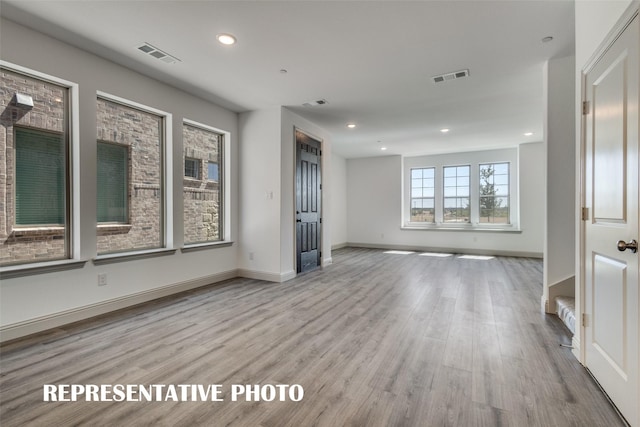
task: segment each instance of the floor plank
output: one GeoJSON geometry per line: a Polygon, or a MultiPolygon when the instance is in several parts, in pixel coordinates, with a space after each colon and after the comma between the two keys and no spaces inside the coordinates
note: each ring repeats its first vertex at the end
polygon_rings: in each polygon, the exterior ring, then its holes
{"type": "Polygon", "coordinates": [[[571,340],[558,318],[540,313],[542,262],[535,259],[499,257],[489,260],[480,260],[387,254],[380,250],[347,248],[333,252],[334,264],[280,284],[248,279],[236,279],[186,292],[5,344],[0,349],[0,422],[3,427],[22,426],[120,425],[139,426],[431,426],[623,426],[613,409],[569,350],[557,344],[571,340]],[[223,402],[43,402],[43,384],[223,384],[223,402]],[[301,402],[231,402],[231,384],[301,384],[306,394],[301,402]]]}

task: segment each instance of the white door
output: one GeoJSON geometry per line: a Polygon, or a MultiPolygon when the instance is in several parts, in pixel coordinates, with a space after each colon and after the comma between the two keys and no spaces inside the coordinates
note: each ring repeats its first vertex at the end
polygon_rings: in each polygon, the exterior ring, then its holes
{"type": "Polygon", "coordinates": [[[585,97],[588,103],[585,119],[585,201],[591,213],[585,223],[585,248],[583,264],[585,268],[585,364],[630,424],[635,427],[640,427],[639,404],[639,316],[638,272],[640,252],[634,252],[631,248],[621,251],[616,244],[620,240],[627,242],[639,240],[638,197],[638,138],[639,126],[638,115],[639,101],[638,92],[640,76],[639,63],[639,20],[638,15],[586,74],[585,97]]]}

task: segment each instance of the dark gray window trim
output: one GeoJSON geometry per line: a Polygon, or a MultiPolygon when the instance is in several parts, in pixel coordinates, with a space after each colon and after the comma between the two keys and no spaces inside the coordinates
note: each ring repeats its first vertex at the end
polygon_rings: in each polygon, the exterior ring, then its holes
{"type": "Polygon", "coordinates": [[[34,263],[17,265],[0,268],[0,279],[4,280],[41,274],[64,271],[83,268],[87,261],[88,260],[63,260],[59,261],[53,261],[45,263],[35,264],[34,263]]]}
{"type": "Polygon", "coordinates": [[[163,256],[172,255],[176,253],[177,249],[172,249],[160,248],[162,249],[141,251],[122,253],[116,253],[106,254],[98,256],[92,260],[94,265],[102,265],[122,262],[142,259],[153,258],[163,256]]]}
{"type": "Polygon", "coordinates": [[[223,241],[219,242],[209,242],[186,245],[185,247],[181,248],[181,252],[184,253],[210,249],[225,247],[229,247],[233,245],[234,241],[223,241]]]}

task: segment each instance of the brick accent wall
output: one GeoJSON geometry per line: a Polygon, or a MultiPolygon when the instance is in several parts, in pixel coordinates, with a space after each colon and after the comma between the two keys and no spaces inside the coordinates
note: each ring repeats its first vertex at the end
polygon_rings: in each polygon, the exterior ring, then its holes
{"type": "MultiPolygon", "coordinates": [[[[183,135],[184,157],[198,160],[200,165],[200,175],[197,179],[184,177],[184,240],[185,244],[208,242],[221,240],[220,217],[221,196],[219,179],[213,180],[208,176],[208,162],[215,162],[221,166],[221,146],[223,136],[211,131],[193,126],[183,124],[183,135]]],[[[219,174],[222,170],[220,167],[219,174]]]]}
{"type": "Polygon", "coordinates": [[[128,215],[129,221],[125,224],[98,224],[97,249],[99,254],[162,247],[162,157],[162,117],[103,99],[97,99],[97,135],[98,141],[114,143],[129,147],[128,172],[128,215]]]}
{"type": "MultiPolygon", "coordinates": [[[[15,223],[15,169],[14,127],[18,126],[63,133],[67,131],[68,115],[68,89],[2,69],[0,87],[0,189],[0,264],[25,263],[68,258],[67,225],[18,227],[15,223]],[[31,96],[35,104],[32,110],[23,110],[11,104],[15,92],[31,96]]],[[[128,169],[127,173],[128,219],[126,223],[99,223],[97,231],[97,250],[99,254],[158,248],[163,245],[163,230],[162,151],[163,145],[162,118],[156,115],[100,98],[97,101],[97,141],[128,146],[128,169]]],[[[184,156],[199,161],[199,176],[195,178],[184,177],[184,240],[186,244],[221,241],[221,201],[222,151],[223,135],[206,129],[185,124],[183,128],[184,156]],[[218,164],[218,180],[208,176],[208,161],[218,164]]],[[[95,170],[96,166],[81,165],[95,170]]]]}
{"type": "Polygon", "coordinates": [[[53,260],[67,257],[65,229],[65,225],[41,227],[36,226],[18,227],[15,223],[15,193],[15,162],[14,129],[18,126],[63,133],[67,122],[67,114],[65,106],[67,99],[67,89],[47,82],[13,73],[1,68],[0,99],[0,179],[0,265],[9,264],[53,260]],[[15,92],[33,97],[34,108],[30,110],[19,109],[12,102],[15,92]]]}

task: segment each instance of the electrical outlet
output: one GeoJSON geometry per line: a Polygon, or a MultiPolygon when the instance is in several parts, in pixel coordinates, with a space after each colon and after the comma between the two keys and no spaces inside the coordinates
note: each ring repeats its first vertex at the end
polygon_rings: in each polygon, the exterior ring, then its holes
{"type": "Polygon", "coordinates": [[[105,273],[101,273],[99,274],[98,275],[98,286],[103,286],[107,285],[107,274],[105,273]]]}

